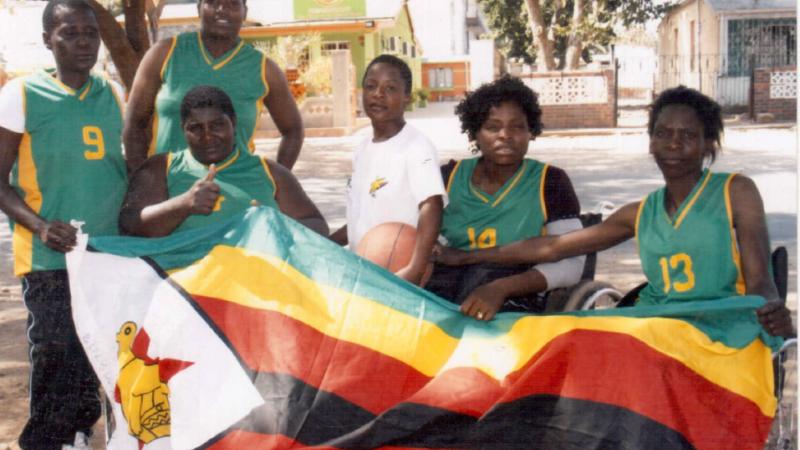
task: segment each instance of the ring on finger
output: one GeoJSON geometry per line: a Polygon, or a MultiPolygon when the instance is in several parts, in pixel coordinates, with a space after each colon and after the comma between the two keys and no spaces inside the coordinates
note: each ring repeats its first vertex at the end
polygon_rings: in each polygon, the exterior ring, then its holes
{"type": "Polygon", "coordinates": [[[483,312],[478,311],[476,315],[477,319],[482,320],[484,316],[483,312]]]}

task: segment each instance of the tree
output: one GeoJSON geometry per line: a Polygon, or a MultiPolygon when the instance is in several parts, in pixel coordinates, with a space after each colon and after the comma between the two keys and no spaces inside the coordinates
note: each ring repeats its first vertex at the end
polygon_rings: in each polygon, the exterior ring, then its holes
{"type": "Polygon", "coordinates": [[[659,17],[671,7],[671,3],[654,0],[479,0],[490,27],[494,32],[496,43],[506,57],[522,59],[526,63],[537,62],[541,70],[577,69],[581,59],[589,62],[592,53],[610,44],[615,36],[614,26],[640,24],[659,17]]]}

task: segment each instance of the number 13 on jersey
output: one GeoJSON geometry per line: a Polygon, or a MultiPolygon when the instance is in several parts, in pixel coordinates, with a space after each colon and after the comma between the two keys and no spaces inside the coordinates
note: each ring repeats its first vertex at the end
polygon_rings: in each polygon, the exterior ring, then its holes
{"type": "Polygon", "coordinates": [[[664,286],[664,293],[668,293],[672,288],[677,292],[685,292],[691,290],[695,285],[695,275],[692,268],[693,265],[691,257],[685,253],[679,253],[668,257],[663,257],[658,260],[661,267],[664,286]],[[677,269],[681,267],[682,275],[680,280],[677,279],[673,280],[670,275],[670,269],[677,269]]]}

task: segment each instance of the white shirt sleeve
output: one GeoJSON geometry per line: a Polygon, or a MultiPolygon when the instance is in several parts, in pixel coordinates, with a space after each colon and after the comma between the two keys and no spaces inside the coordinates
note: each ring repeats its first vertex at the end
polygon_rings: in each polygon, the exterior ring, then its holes
{"type": "Polygon", "coordinates": [[[442,195],[443,205],[447,206],[448,200],[441,174],[437,151],[431,142],[423,136],[419,136],[415,139],[411,140],[412,148],[409,149],[406,163],[407,167],[408,181],[412,195],[418,204],[433,196],[442,195]]]}
{"type": "MultiPolygon", "coordinates": [[[[544,263],[536,265],[534,269],[539,271],[544,277],[547,283],[547,290],[563,287],[568,287],[578,283],[582,274],[586,256],[582,255],[550,263],[544,263]]],[[[546,224],[545,228],[548,236],[564,234],[573,231],[581,229],[582,225],[578,218],[556,220],[546,224]]]]}
{"type": "Polygon", "coordinates": [[[0,91],[0,127],[1,127],[13,132],[22,134],[25,130],[25,116],[23,94],[23,78],[15,78],[8,82],[0,91]]]}

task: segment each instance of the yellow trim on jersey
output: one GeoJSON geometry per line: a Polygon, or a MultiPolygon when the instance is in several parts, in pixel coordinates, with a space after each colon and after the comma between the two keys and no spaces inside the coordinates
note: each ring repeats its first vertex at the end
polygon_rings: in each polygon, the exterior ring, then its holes
{"type": "Polygon", "coordinates": [[[157,107],[156,107],[153,115],[151,133],[151,137],[147,152],[147,157],[153,156],[156,152],[158,131],[159,123],[159,115],[157,107]]]}
{"type": "MultiPolygon", "coordinates": [[[[18,179],[19,185],[23,192],[23,201],[37,214],[41,211],[43,198],[38,183],[36,168],[32,153],[30,135],[25,132],[19,145],[18,163],[18,179]]],[[[33,234],[31,230],[17,223],[14,227],[14,233],[12,239],[13,254],[15,259],[14,270],[16,276],[24,275],[32,270],[33,254],[33,234]]]]}
{"type": "Polygon", "coordinates": [[[78,101],[83,101],[87,96],[91,89],[93,84],[93,80],[91,77],[88,82],[87,85],[82,91],[78,98],[80,100],[78,101]]]}
{"type": "Polygon", "coordinates": [[[690,200],[677,219],[673,225],[674,229],[678,229],[682,222],[688,213],[702,193],[709,181],[711,177],[711,171],[709,170],[706,174],[705,178],[697,191],[690,200]]]}
{"type": "Polygon", "coordinates": [[[48,79],[49,79],[57,86],[63,90],[68,94],[74,96],[76,93],[75,89],[74,89],[67,85],[62,82],[51,73],[48,72],[48,79]]]}
{"type": "Polygon", "coordinates": [[[734,264],[737,270],[736,291],[738,294],[743,295],[746,293],[746,284],[743,275],[741,263],[741,258],[738,246],[732,212],[732,207],[730,193],[730,185],[736,174],[730,174],[724,185],[724,194],[726,211],[729,223],[729,227],[731,239],[732,256],[734,264]]]}
{"type": "Polygon", "coordinates": [[[265,99],[269,93],[269,84],[266,77],[266,66],[267,56],[262,54],[261,71],[261,78],[265,88],[263,95],[256,100],[256,118],[253,129],[250,134],[250,138],[248,144],[248,148],[251,154],[255,152],[256,148],[255,143],[255,136],[258,126],[258,119],[263,111],[265,99]]]}
{"type": "Polygon", "coordinates": [[[206,50],[202,40],[200,32],[197,32],[197,36],[200,50],[203,57],[207,64],[211,66],[213,70],[217,70],[223,67],[234,58],[243,47],[245,45],[244,40],[240,39],[237,45],[225,59],[215,64],[206,50]]]}
{"type": "Polygon", "coordinates": [[[77,95],[79,101],[83,101],[88,94],[91,89],[93,85],[93,80],[91,76],[88,79],[88,80],[80,90],[81,91],[77,91],[64,83],[62,81],[48,73],[49,76],[47,78],[51,80],[54,84],[66,92],[68,95],[75,96],[77,95]]]}
{"type": "Polygon", "coordinates": [[[164,74],[169,61],[170,61],[177,43],[177,36],[173,36],[168,52],[162,64],[159,74],[160,78],[163,82],[164,78],[164,74]]]}
{"type": "Polygon", "coordinates": [[[494,207],[507,196],[507,195],[516,185],[521,178],[525,171],[527,164],[527,160],[523,160],[522,166],[518,169],[518,172],[512,181],[509,185],[499,197],[493,202],[491,206],[494,207]]]}
{"type": "Polygon", "coordinates": [[[639,228],[641,215],[646,203],[648,199],[651,194],[650,194],[640,201],[637,211],[635,221],[635,234],[634,236],[638,247],[639,235],[639,228]]]}
{"type": "Polygon", "coordinates": [[[471,192],[477,197],[485,203],[489,203],[489,200],[478,191],[473,185],[471,181],[469,181],[469,187],[471,192]]]}
{"type": "Polygon", "coordinates": [[[546,177],[549,168],[549,164],[545,164],[543,168],[540,183],[540,189],[539,193],[540,199],[540,203],[542,210],[544,221],[544,223],[547,223],[548,215],[546,203],[545,198],[545,185],[546,177]]]}
{"type": "Polygon", "coordinates": [[[449,176],[447,182],[446,189],[446,191],[449,195],[451,188],[454,177],[460,166],[463,160],[459,160],[454,167],[449,176]]]}
{"type": "Polygon", "coordinates": [[[271,182],[273,186],[273,198],[276,199],[278,191],[278,188],[270,169],[266,159],[267,158],[263,158],[259,157],[260,162],[261,162],[267,176],[271,182]]]}
{"type": "Polygon", "coordinates": [[[267,77],[267,60],[268,60],[267,56],[262,54],[262,71],[261,76],[265,89],[263,97],[269,96],[270,88],[269,83],[267,77]]]}
{"type": "Polygon", "coordinates": [[[231,165],[237,160],[240,155],[240,151],[237,147],[232,157],[230,157],[220,165],[216,166],[216,171],[219,172],[223,170],[231,165]]]}
{"type": "Polygon", "coordinates": [[[166,175],[168,178],[170,168],[172,163],[173,163],[173,154],[172,152],[168,152],[166,156],[167,156],[166,163],[166,175]]]}

